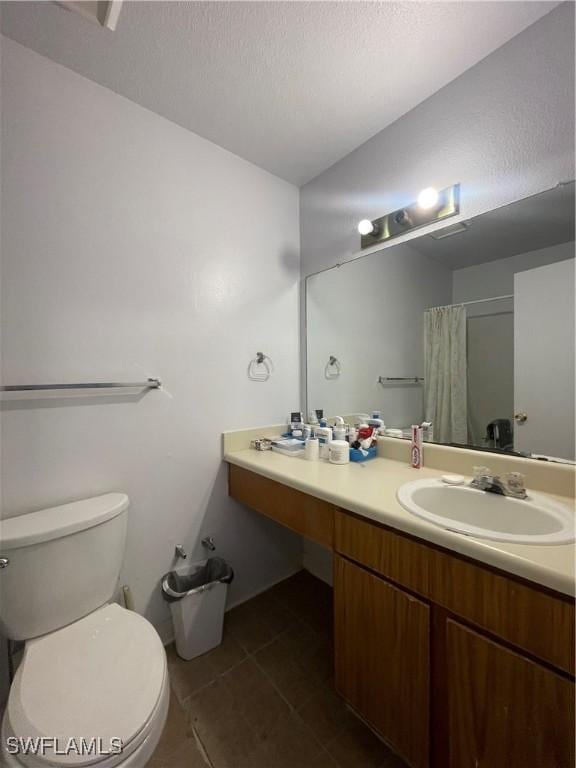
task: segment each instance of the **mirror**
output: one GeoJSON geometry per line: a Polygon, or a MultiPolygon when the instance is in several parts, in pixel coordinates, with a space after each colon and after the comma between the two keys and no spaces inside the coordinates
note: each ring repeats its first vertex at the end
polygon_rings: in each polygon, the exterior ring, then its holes
{"type": "Polygon", "coordinates": [[[575,313],[574,182],[566,184],[471,219],[371,253],[306,279],[307,411],[321,408],[329,416],[379,413],[394,436],[408,437],[410,424],[432,423],[432,442],[575,461],[575,313]]]}

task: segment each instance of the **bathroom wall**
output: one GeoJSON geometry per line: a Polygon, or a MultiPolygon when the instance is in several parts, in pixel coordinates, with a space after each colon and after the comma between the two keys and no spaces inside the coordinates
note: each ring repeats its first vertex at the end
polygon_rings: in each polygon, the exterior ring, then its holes
{"type": "Polygon", "coordinates": [[[420,189],[431,185],[440,188],[458,182],[462,184],[462,218],[467,218],[551,187],[559,181],[574,178],[574,4],[567,1],[303,187],[301,191],[302,272],[304,276],[358,256],[360,239],[355,227],[361,218],[374,218],[412,202],[420,189]]]}
{"type": "MultiPolygon", "coordinates": [[[[571,258],[575,256],[575,245],[573,241],[516,255],[511,257],[453,271],[453,302],[463,302],[503,295],[509,295],[514,293],[514,275],[518,272],[542,266],[571,258]]],[[[482,304],[468,310],[468,312],[476,314],[490,311],[496,306],[500,309],[504,308],[513,309],[513,304],[511,300],[490,305],[482,304]]]]}
{"type": "Polygon", "coordinates": [[[311,277],[306,281],[307,303],[307,388],[309,409],[323,408],[326,415],[364,413],[379,409],[387,426],[400,427],[421,422],[423,418],[423,395],[421,386],[393,383],[383,385],[378,383],[378,376],[424,376],[423,311],[430,307],[450,303],[452,294],[452,272],[438,262],[418,252],[405,243],[396,248],[381,252],[311,277]],[[325,367],[330,355],[336,356],[342,365],[340,377],[330,380],[325,379],[325,367]]]}
{"type": "Polygon", "coordinates": [[[4,384],[161,378],[164,389],[137,397],[122,395],[74,398],[5,405],[2,415],[2,490],[5,516],[114,490],[127,492],[131,499],[129,538],[121,582],[131,586],[137,608],[167,636],[170,632],[169,613],[159,593],[159,579],[171,566],[175,543],[183,543],[192,560],[202,558],[201,535],[213,534],[220,554],[230,559],[237,573],[229,599],[239,602],[301,567],[301,539],[228,499],[225,467],[221,463],[220,433],[224,430],[280,422],[299,404],[298,325],[299,237],[298,189],[153,113],[7,39],[2,39],[2,292],[2,332],[4,384]],[[247,366],[258,350],[272,357],[275,368],[271,381],[256,384],[247,379],[247,366]]]}

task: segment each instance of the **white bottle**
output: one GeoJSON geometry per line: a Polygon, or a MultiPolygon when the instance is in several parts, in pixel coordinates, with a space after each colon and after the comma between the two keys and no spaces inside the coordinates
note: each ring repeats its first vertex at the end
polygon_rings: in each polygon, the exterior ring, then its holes
{"type": "Polygon", "coordinates": [[[305,444],[304,455],[304,459],[313,461],[318,460],[319,456],[319,440],[315,437],[310,437],[305,444]]]}
{"type": "Polygon", "coordinates": [[[315,431],[317,437],[319,441],[319,456],[324,459],[328,459],[329,455],[329,445],[332,440],[333,435],[332,428],[327,426],[325,427],[317,427],[315,431]]]}
{"type": "Polygon", "coordinates": [[[334,426],[333,433],[334,440],[343,441],[346,439],[346,427],[344,424],[340,425],[339,424],[334,426]]]}
{"type": "Polygon", "coordinates": [[[343,417],[337,416],[335,419],[335,424],[333,428],[333,439],[336,440],[341,441],[345,440],[346,436],[346,428],[343,417]]]}

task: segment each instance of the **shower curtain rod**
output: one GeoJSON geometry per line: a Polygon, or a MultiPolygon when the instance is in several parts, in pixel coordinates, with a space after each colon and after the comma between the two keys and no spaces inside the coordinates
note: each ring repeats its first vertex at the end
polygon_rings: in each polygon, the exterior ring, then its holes
{"type": "Polygon", "coordinates": [[[505,295],[481,299],[462,302],[457,302],[452,304],[439,306],[432,308],[447,308],[457,306],[465,306],[500,300],[511,299],[515,298],[513,294],[508,294],[510,295],[505,295]]]}

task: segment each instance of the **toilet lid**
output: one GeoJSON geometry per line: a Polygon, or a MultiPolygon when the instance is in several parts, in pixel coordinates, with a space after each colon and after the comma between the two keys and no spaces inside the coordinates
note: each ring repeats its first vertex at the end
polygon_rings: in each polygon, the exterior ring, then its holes
{"type": "Polygon", "coordinates": [[[121,739],[124,751],[146,725],[156,706],[162,689],[166,667],[165,651],[155,630],[145,618],[114,603],[103,607],[73,624],[27,643],[23,660],[15,676],[8,701],[8,717],[15,737],[55,737],[59,739],[57,754],[36,755],[35,763],[77,767],[91,765],[109,757],[104,751],[113,748],[113,739],[121,739]],[[87,743],[94,738],[98,743],[99,754],[79,746],[83,737],[87,743]],[[70,737],[75,740],[70,749],[70,737]]]}

